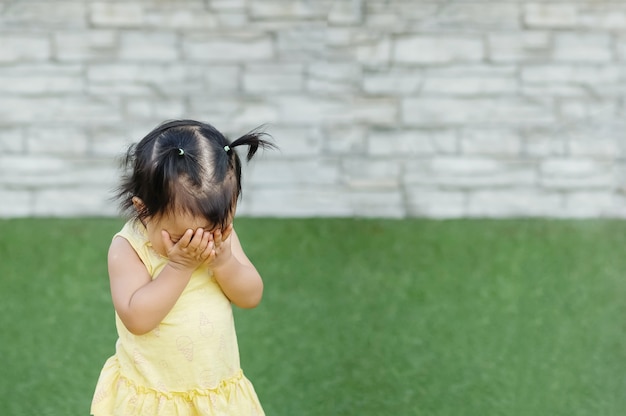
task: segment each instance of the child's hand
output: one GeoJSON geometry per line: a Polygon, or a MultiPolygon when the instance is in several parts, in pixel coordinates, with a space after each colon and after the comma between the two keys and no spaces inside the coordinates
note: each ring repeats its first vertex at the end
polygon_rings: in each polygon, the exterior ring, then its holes
{"type": "Polygon", "coordinates": [[[162,238],[170,264],[174,267],[180,270],[194,270],[201,265],[209,261],[214,252],[215,245],[212,233],[204,230],[199,227],[195,232],[189,228],[180,239],[175,244],[167,231],[162,230],[162,238]]]}
{"type": "Polygon", "coordinates": [[[223,231],[218,229],[213,232],[214,253],[209,260],[210,265],[213,267],[218,267],[228,261],[232,255],[231,246],[230,234],[232,233],[233,227],[231,222],[223,231]]]}

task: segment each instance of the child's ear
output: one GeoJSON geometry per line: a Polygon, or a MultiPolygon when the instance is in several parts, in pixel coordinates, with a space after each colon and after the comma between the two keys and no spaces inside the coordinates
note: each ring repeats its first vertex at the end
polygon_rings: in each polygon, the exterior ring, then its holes
{"type": "Polygon", "coordinates": [[[145,205],[141,199],[135,196],[131,199],[133,205],[135,209],[138,214],[141,214],[145,212],[145,205]]]}

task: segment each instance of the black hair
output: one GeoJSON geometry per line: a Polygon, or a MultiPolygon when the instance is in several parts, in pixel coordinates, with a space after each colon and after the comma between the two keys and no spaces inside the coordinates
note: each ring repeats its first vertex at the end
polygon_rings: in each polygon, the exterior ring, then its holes
{"type": "Polygon", "coordinates": [[[247,161],[251,160],[259,148],[274,148],[274,144],[262,138],[268,134],[256,129],[231,142],[212,125],[194,120],[174,120],[159,125],[149,133],[138,143],[130,146],[123,161],[125,172],[116,194],[122,210],[126,212],[133,210],[132,197],[138,197],[143,203],[143,208],[135,213],[138,218],[159,217],[165,214],[174,214],[181,211],[206,218],[213,226],[225,228],[241,194],[241,161],[234,148],[241,146],[248,146],[247,161]]]}

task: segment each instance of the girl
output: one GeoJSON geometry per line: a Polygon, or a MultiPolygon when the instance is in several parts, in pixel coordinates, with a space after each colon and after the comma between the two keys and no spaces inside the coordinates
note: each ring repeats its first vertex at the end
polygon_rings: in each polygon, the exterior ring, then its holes
{"type": "Polygon", "coordinates": [[[112,298],[116,314],[116,325],[119,336],[115,355],[108,359],[99,377],[91,408],[92,415],[264,415],[252,385],[241,371],[231,303],[247,309],[255,307],[261,299],[263,287],[261,277],[244,252],[232,224],[237,201],[241,191],[241,162],[233,148],[243,145],[249,146],[247,160],[251,159],[259,147],[274,147],[262,138],[263,133],[252,132],[231,143],[211,125],[191,120],[165,122],[128,150],[124,164],[131,172],[123,178],[118,194],[123,209],[134,211],[133,217],[112,240],[108,256],[108,265],[112,298]]]}

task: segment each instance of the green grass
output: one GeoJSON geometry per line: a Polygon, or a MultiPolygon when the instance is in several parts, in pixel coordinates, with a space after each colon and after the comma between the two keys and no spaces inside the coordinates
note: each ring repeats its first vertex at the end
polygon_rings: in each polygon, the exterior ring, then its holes
{"type": "MultiPolygon", "coordinates": [[[[244,246],[264,277],[266,288],[263,303],[255,310],[235,310],[244,371],[253,382],[268,416],[330,415],[527,416],[626,415],[626,224],[618,221],[472,220],[451,221],[323,219],[317,220],[239,219],[236,225],[244,246]]],[[[106,251],[111,237],[121,225],[120,219],[22,219],[0,221],[0,415],[87,415],[94,385],[104,360],[114,352],[115,333],[105,265],[106,251]]]]}

